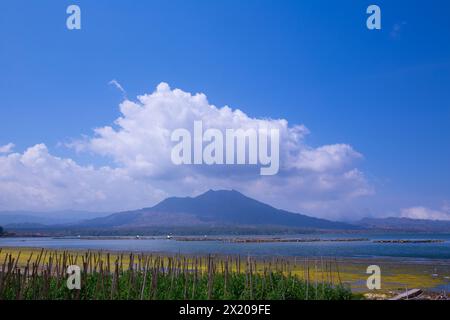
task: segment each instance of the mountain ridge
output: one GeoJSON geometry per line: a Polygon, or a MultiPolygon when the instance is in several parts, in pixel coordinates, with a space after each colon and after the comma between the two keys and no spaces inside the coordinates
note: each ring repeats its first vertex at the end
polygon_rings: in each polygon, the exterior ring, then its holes
{"type": "Polygon", "coordinates": [[[359,221],[355,224],[365,228],[371,229],[375,229],[387,231],[400,231],[423,232],[450,232],[450,221],[442,220],[435,220],[415,219],[400,217],[388,217],[384,218],[364,218],[359,221]]]}
{"type": "Polygon", "coordinates": [[[23,210],[19,211],[0,211],[0,225],[9,226],[7,225],[37,224],[45,226],[64,224],[68,224],[77,223],[84,220],[110,215],[112,213],[70,210],[65,210],[45,212],[35,211],[26,211],[23,210]]]}
{"type": "Polygon", "coordinates": [[[247,226],[285,226],[309,229],[318,229],[337,230],[346,229],[350,230],[361,228],[354,225],[312,217],[275,208],[269,205],[246,196],[235,190],[210,190],[196,197],[171,197],[164,200],[152,207],[118,213],[105,217],[85,221],[82,225],[93,227],[108,227],[113,228],[163,226],[222,226],[226,225],[247,226]]]}
{"type": "Polygon", "coordinates": [[[181,232],[222,232],[264,232],[272,233],[302,231],[341,231],[410,232],[450,232],[450,221],[421,220],[395,217],[383,218],[373,218],[367,217],[355,222],[338,222],[313,217],[276,208],[247,196],[235,190],[210,190],[195,197],[170,197],[151,207],[109,214],[103,213],[91,213],[83,212],[79,216],[76,211],[66,211],[57,213],[15,212],[0,212],[0,225],[13,230],[39,230],[57,232],[78,232],[82,233],[98,231],[104,234],[123,233],[125,229],[131,232],[170,232],[174,231],[181,232]],[[70,222],[67,217],[63,217],[65,212],[70,213],[70,222]]]}

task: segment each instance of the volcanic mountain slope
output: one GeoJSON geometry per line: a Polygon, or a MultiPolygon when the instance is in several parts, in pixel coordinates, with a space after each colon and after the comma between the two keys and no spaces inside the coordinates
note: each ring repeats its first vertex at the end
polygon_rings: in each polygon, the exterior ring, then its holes
{"type": "Polygon", "coordinates": [[[160,226],[164,227],[221,226],[282,226],[295,228],[336,230],[341,229],[356,229],[360,227],[344,223],[336,222],[315,218],[278,209],[245,196],[237,191],[215,191],[211,190],[199,196],[182,198],[176,197],[169,198],[152,207],[138,210],[113,214],[109,216],[85,221],[80,226],[99,228],[127,228],[160,226]]]}

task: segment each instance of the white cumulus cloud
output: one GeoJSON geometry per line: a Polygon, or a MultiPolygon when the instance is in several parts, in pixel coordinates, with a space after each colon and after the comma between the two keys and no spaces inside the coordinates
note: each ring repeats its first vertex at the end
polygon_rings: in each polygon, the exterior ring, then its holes
{"type": "Polygon", "coordinates": [[[126,100],[120,104],[121,116],[112,124],[94,129],[94,134],[70,145],[78,151],[87,151],[97,156],[107,157],[113,161],[114,166],[98,168],[91,166],[82,166],[69,159],[64,159],[52,156],[44,145],[33,146],[22,154],[17,153],[0,156],[0,209],[29,207],[111,210],[129,209],[152,205],[167,195],[194,195],[208,189],[233,188],[261,200],[283,208],[330,218],[341,218],[349,212],[353,199],[373,194],[373,190],[364,175],[357,167],[357,162],[364,157],[349,145],[340,143],[314,147],[307,144],[306,140],[309,130],[302,124],[291,125],[286,119],[252,118],[241,110],[211,105],[204,93],[193,94],[177,89],[171,89],[167,83],[161,83],[153,93],[139,96],[136,101],[126,100]],[[181,128],[192,130],[194,121],[202,120],[204,129],[212,128],[224,131],[228,129],[278,129],[280,133],[280,172],[277,176],[263,177],[259,175],[259,168],[236,166],[175,166],[171,160],[171,151],[174,144],[170,138],[173,130],[181,128]]]}
{"type": "Polygon", "coordinates": [[[0,210],[33,210],[78,209],[98,211],[108,211],[142,207],[149,203],[163,198],[166,194],[160,190],[156,190],[149,185],[135,180],[128,176],[127,171],[119,168],[114,169],[108,167],[98,168],[81,166],[70,159],[59,158],[51,155],[44,144],[38,144],[26,150],[23,154],[15,153],[0,157],[0,210]]]}
{"type": "Polygon", "coordinates": [[[305,148],[298,153],[298,156],[291,165],[296,168],[310,170],[318,172],[323,172],[336,170],[340,170],[343,168],[353,164],[354,160],[362,158],[362,155],[354,150],[351,146],[344,144],[336,144],[334,145],[328,145],[317,148],[305,148]]]}
{"type": "Polygon", "coordinates": [[[15,146],[13,143],[11,143],[1,146],[0,147],[0,154],[11,153],[13,150],[15,146]]]}

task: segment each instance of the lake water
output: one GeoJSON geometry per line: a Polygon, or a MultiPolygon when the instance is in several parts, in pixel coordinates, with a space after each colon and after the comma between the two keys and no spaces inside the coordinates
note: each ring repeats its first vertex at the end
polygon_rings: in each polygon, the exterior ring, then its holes
{"type": "Polygon", "coordinates": [[[314,256],[356,258],[390,257],[419,259],[450,259],[450,234],[360,234],[354,235],[329,234],[325,235],[307,235],[289,236],[289,238],[304,238],[309,239],[313,238],[330,239],[367,238],[369,241],[351,242],[306,242],[243,243],[234,243],[219,241],[181,241],[169,240],[162,237],[149,239],[119,238],[91,238],[87,239],[65,238],[0,238],[0,247],[26,247],[56,249],[82,249],[116,251],[129,251],[162,253],[201,254],[234,254],[258,256],[314,256]],[[402,244],[388,243],[382,244],[373,242],[373,240],[393,240],[402,239],[408,240],[419,239],[428,239],[445,240],[440,243],[416,243],[402,244]]]}

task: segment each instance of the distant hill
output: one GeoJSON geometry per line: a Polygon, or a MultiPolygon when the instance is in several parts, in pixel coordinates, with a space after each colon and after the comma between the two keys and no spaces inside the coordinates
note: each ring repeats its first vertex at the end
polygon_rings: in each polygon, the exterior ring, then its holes
{"type": "Polygon", "coordinates": [[[46,226],[62,224],[69,224],[78,223],[85,220],[109,215],[111,213],[100,213],[79,211],[63,210],[65,211],[44,212],[22,211],[0,211],[0,225],[11,227],[12,225],[16,228],[22,226],[26,226],[30,227],[32,225],[39,226],[46,226]]]}
{"type": "Polygon", "coordinates": [[[402,218],[398,218],[392,217],[390,218],[367,218],[363,219],[356,223],[357,225],[365,228],[374,229],[379,229],[389,231],[400,231],[423,232],[450,232],[450,221],[420,220],[416,219],[402,218]]]}
{"type": "Polygon", "coordinates": [[[450,232],[450,221],[417,220],[405,218],[366,218],[354,223],[336,222],[278,209],[248,197],[236,191],[210,191],[195,197],[171,197],[152,207],[131,211],[112,214],[66,211],[45,213],[27,212],[0,212],[0,224],[8,230],[16,232],[41,232],[47,234],[65,234],[132,235],[138,232],[153,234],[165,234],[169,233],[186,234],[269,234],[323,231],[362,231],[419,232],[450,232]]]}
{"type": "Polygon", "coordinates": [[[176,197],[169,198],[150,208],[133,211],[118,213],[105,217],[88,220],[76,227],[105,228],[139,228],[160,226],[165,227],[194,227],[249,226],[279,226],[308,229],[343,230],[359,229],[359,227],[345,223],[330,221],[311,217],[278,209],[245,196],[237,191],[209,191],[197,197],[186,197],[182,198],[176,197]]]}

